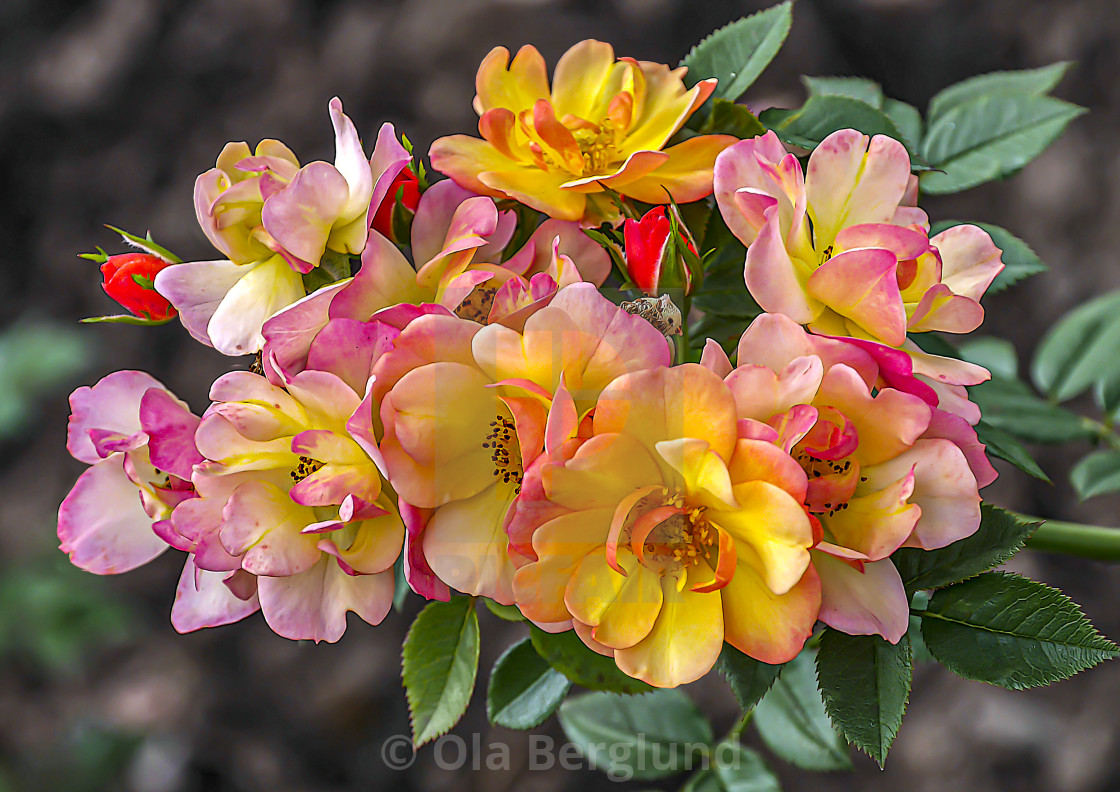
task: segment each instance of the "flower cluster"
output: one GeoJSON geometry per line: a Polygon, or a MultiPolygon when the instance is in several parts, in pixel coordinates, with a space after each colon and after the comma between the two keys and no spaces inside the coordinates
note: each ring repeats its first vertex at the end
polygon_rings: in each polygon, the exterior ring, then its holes
{"type": "Polygon", "coordinates": [[[819,621],[847,634],[903,638],[911,604],[891,555],[900,548],[938,549],[972,534],[980,526],[980,491],[996,475],[973,428],[981,415],[964,388],[988,378],[982,367],[924,352],[911,338],[925,331],[968,333],[984,319],[979,300],[1001,268],[1001,252],[981,228],[963,224],[931,237],[905,146],[891,138],[842,129],[824,138],[804,164],[771,132],[749,139],[681,131],[716,87],[711,79],[686,87],[684,70],[615,56],[610,45],[586,40],[563,55],[550,82],[538,51],[494,49],[481,64],[475,101],[481,139],[457,135],[433,143],[430,165],[448,178],[429,184],[423,166],[385,123],[369,156],[339,100],[330,101],[336,161],[303,164],[281,142],[229,143],[195,185],[196,218],[221,259],[186,263],[140,255],[106,259],[106,291],[139,316],[179,320],[194,338],[228,356],[255,354],[254,362],[217,379],[201,419],[146,373],[121,371],[73,394],[68,448],[90,466],[59,509],[59,538],[74,563],[97,574],[126,572],[171,547],[188,554],[171,618],[179,631],[228,623],[260,610],[271,629],[286,638],[336,641],[346,629],[348,611],[373,625],[385,618],[400,586],[439,601],[459,591],[513,607],[545,632],[571,631],[630,676],[663,688],[690,682],[710,671],[725,644],[773,665],[796,657],[819,621]],[[710,338],[697,354],[689,352],[689,295],[701,286],[706,250],[684,220],[702,215],[743,243],[745,287],[763,310],[726,349],[710,338]],[[654,316],[670,295],[683,310],[684,336],[678,342],[654,316]],[[613,287],[635,290],[634,301],[618,305],[613,287]]]}

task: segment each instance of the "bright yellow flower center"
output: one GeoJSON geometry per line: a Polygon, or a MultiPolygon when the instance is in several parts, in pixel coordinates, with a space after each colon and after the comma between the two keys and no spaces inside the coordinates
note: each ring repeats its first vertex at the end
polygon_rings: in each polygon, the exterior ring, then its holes
{"type": "Polygon", "coordinates": [[[704,561],[714,565],[718,554],[718,533],[707,518],[703,506],[691,507],[685,496],[662,487],[641,498],[630,511],[619,537],[619,545],[628,544],[643,565],[652,571],[662,574],[683,570],[704,561]]]}
{"type": "Polygon", "coordinates": [[[584,165],[582,175],[606,172],[609,167],[619,159],[617,144],[618,135],[612,122],[608,119],[604,119],[600,125],[572,129],[573,134],[579,146],[584,165]]]}

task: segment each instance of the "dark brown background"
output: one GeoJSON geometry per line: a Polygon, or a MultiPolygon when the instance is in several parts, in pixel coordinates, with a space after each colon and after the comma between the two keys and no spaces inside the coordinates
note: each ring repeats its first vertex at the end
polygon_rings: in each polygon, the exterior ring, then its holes
{"type": "MultiPolygon", "coordinates": [[[[706,32],[759,6],[757,2],[658,0],[416,0],[409,2],[277,0],[103,0],[3,0],[0,6],[0,254],[5,287],[0,293],[0,321],[7,325],[29,315],[69,322],[114,309],[98,288],[97,268],[74,254],[116,242],[103,222],[154,235],[186,260],[213,257],[193,219],[190,185],[228,140],[280,137],[305,161],[332,156],[327,101],[337,93],[368,142],[383,119],[393,121],[424,149],[438,134],[473,131],[473,77],[478,62],[491,46],[536,43],[551,64],[573,42],[591,36],[611,41],[619,54],[674,63],[706,32]]],[[[54,548],[54,511],[82,467],[64,455],[65,390],[42,393],[21,434],[0,442],[0,790],[61,790],[338,792],[390,788],[436,790],[563,790],[615,788],[600,773],[527,772],[526,736],[486,726],[481,694],[456,733],[508,744],[513,763],[508,771],[445,772],[427,749],[407,774],[387,770],[378,753],[385,737],[408,730],[397,655],[409,619],[394,613],[376,630],[355,621],[339,646],[294,644],[272,636],[257,616],[240,625],[180,638],[166,621],[180,561],[170,558],[114,580],[72,573],[54,548]]],[[[799,0],[788,45],[746,98],[753,104],[793,106],[802,100],[797,74],[855,74],[879,80],[890,95],[923,106],[936,89],[977,72],[1079,61],[1056,93],[1093,111],[1020,176],[926,205],[934,218],[960,217],[1001,223],[1030,241],[1053,271],[988,302],[987,332],[1013,338],[1027,354],[1054,319],[1077,302],[1119,285],[1120,169],[1116,137],[1120,98],[1120,11],[1113,0],[799,0]]],[[[855,774],[809,775],[775,762],[788,790],[1107,790],[1120,788],[1120,667],[1113,664],[1048,689],[1016,694],[953,678],[941,668],[919,667],[911,707],[885,773],[858,756],[855,774]]],[[[226,363],[173,325],[153,330],[112,325],[82,328],[95,354],[69,387],[123,367],[149,369],[201,411],[208,385],[226,363]]],[[[1116,524],[1114,497],[1079,506],[1063,478],[1082,448],[1040,456],[1059,485],[1047,488],[1007,469],[988,497],[1029,512],[1116,524]]],[[[1025,552],[1014,566],[1071,593],[1112,638],[1120,637],[1116,568],[1025,552]]],[[[732,722],[734,704],[718,679],[692,686],[723,730],[732,722]]],[[[484,613],[483,668],[518,635],[484,613]]],[[[554,719],[542,732],[560,735],[554,719]]]]}

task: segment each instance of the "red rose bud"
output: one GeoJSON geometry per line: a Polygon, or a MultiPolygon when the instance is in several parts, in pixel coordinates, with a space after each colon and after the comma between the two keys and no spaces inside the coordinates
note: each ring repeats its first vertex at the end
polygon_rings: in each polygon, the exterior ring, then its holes
{"type": "Polygon", "coordinates": [[[632,282],[649,295],[653,296],[668,289],[683,288],[687,294],[691,289],[691,274],[678,251],[681,244],[686,245],[689,250],[696,252],[692,242],[678,231],[676,244],[672,244],[673,229],[664,206],[656,206],[638,220],[627,219],[624,223],[624,234],[625,256],[628,274],[632,282]]]}
{"type": "Polygon", "coordinates": [[[411,166],[406,166],[393,181],[384,199],[375,212],[371,227],[387,238],[396,242],[402,241],[402,221],[409,221],[416,210],[420,197],[419,181],[411,166]],[[408,214],[398,210],[398,204],[408,214]]]}
{"type": "Polygon", "coordinates": [[[157,273],[173,263],[147,253],[129,253],[106,257],[100,268],[104,278],[102,286],[108,295],[135,316],[155,320],[165,320],[174,317],[177,313],[167,300],[154,289],[154,279],[157,273]]]}

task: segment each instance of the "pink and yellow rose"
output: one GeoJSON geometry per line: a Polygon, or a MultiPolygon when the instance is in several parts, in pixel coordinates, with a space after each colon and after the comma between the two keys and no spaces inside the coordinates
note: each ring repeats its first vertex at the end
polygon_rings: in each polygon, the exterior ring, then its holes
{"type": "Polygon", "coordinates": [[[559,59],[550,87],[544,59],[533,46],[523,46],[511,63],[509,50],[497,46],[482,62],[476,80],[475,110],[478,114],[481,139],[460,135],[441,138],[432,145],[430,155],[433,167],[472,191],[498,198],[511,198],[552,217],[592,225],[617,218],[618,210],[603,188],[649,203],[688,202],[698,200],[712,193],[712,165],[717,154],[736,140],[719,134],[698,136],[665,148],[669,140],[714,91],[715,80],[703,80],[687,90],[683,82],[684,70],[628,58],[616,59],[611,45],[588,39],[573,46],[559,59]]]}

